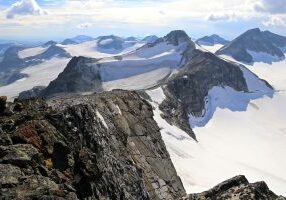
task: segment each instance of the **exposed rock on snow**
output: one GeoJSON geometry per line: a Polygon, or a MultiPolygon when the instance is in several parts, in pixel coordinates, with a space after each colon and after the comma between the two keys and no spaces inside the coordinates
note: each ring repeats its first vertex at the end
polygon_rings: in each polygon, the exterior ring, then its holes
{"type": "Polygon", "coordinates": [[[208,191],[198,194],[191,194],[189,197],[190,200],[197,200],[214,199],[218,200],[227,199],[238,199],[259,200],[285,200],[286,198],[285,198],[281,196],[280,197],[275,194],[270,190],[265,182],[263,182],[249,183],[245,176],[237,176],[235,177],[230,179],[216,186],[208,191]]]}

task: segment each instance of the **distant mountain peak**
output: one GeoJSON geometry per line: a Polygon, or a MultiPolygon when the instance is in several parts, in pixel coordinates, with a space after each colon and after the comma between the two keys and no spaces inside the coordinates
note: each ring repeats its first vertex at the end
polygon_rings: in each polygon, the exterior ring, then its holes
{"type": "Polygon", "coordinates": [[[136,37],[132,36],[125,38],[125,41],[137,41],[138,39],[136,37]]]}
{"type": "Polygon", "coordinates": [[[269,31],[262,31],[258,28],[254,28],[247,31],[242,34],[228,44],[223,47],[215,53],[219,55],[223,54],[231,56],[238,61],[246,63],[261,62],[270,63],[278,61],[285,59],[284,50],[286,47],[286,37],[275,34],[269,31]]]}
{"type": "Polygon", "coordinates": [[[47,46],[56,45],[58,43],[52,40],[51,40],[49,41],[43,44],[45,45],[42,46],[47,46]]]}
{"type": "Polygon", "coordinates": [[[68,38],[64,40],[61,44],[65,45],[74,44],[79,44],[85,42],[94,40],[94,38],[89,36],[83,35],[78,35],[72,38],[68,38]]]}
{"type": "Polygon", "coordinates": [[[205,45],[212,46],[217,44],[221,44],[224,45],[228,43],[229,43],[229,41],[216,34],[213,34],[209,36],[205,36],[197,40],[196,43],[200,44],[201,45],[205,45]]]}
{"type": "Polygon", "coordinates": [[[175,30],[173,31],[172,31],[165,36],[164,39],[170,43],[176,46],[180,44],[182,42],[190,41],[190,37],[187,35],[185,31],[181,30],[175,30]]]}
{"type": "Polygon", "coordinates": [[[144,42],[151,43],[155,42],[158,38],[156,35],[148,35],[150,36],[147,36],[141,40],[144,42]]]}

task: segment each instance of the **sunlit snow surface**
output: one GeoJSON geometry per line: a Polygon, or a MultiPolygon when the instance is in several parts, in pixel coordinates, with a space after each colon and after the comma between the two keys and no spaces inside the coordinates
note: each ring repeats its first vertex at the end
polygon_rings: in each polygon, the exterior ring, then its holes
{"type": "Polygon", "coordinates": [[[213,53],[214,53],[222,47],[224,46],[220,44],[217,44],[212,46],[206,45],[200,45],[202,48],[213,53]]]}
{"type": "MultiPolygon", "coordinates": [[[[251,100],[245,111],[239,111],[235,112],[228,109],[217,108],[212,117],[204,127],[200,127],[194,128],[198,143],[191,139],[186,133],[174,126],[169,125],[166,121],[161,118],[156,102],[160,103],[164,97],[161,89],[157,89],[149,93],[153,100],[153,105],[156,109],[154,118],[158,123],[161,129],[161,133],[176,169],[188,193],[201,192],[209,189],[219,183],[238,174],[243,174],[252,182],[264,180],[272,190],[277,194],[286,195],[286,161],[285,157],[286,153],[286,118],[285,114],[286,102],[286,61],[282,61],[271,64],[258,63],[247,67],[260,77],[266,80],[278,90],[272,98],[266,96],[255,100],[251,100]]],[[[210,92],[221,93],[222,102],[225,98],[222,88],[215,88],[210,92]]],[[[242,94],[236,93],[225,87],[225,94],[231,95],[229,92],[234,92],[233,95],[245,99],[242,94]]],[[[236,99],[234,105],[238,106],[246,103],[236,99]]]]}
{"type": "Polygon", "coordinates": [[[45,61],[43,63],[36,65],[28,67],[21,71],[21,73],[26,74],[29,76],[26,78],[21,79],[6,86],[0,87],[0,96],[3,95],[8,96],[9,100],[11,100],[16,97],[17,97],[20,92],[31,89],[35,86],[46,86],[53,80],[63,71],[70,59],[64,58],[53,58],[53,59],[45,61]]]}

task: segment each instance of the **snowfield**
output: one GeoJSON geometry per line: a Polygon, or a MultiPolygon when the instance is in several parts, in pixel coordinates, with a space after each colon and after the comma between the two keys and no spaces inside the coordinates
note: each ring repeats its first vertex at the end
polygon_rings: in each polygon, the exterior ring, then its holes
{"type": "MultiPolygon", "coordinates": [[[[57,46],[58,46],[64,49],[73,56],[82,56],[96,58],[111,57],[109,56],[121,55],[135,50],[141,47],[146,43],[142,42],[127,42],[129,41],[124,42],[122,50],[110,49],[103,49],[99,47],[98,46],[97,42],[99,41],[97,40],[91,40],[93,41],[89,41],[78,44],[66,45],[62,45],[58,44],[57,46]]],[[[107,39],[102,41],[101,40],[101,44],[107,44],[112,42],[112,40],[111,39],[107,39]]]]}
{"type": "Polygon", "coordinates": [[[40,47],[28,48],[18,52],[19,59],[20,58],[22,59],[38,55],[44,53],[48,48],[49,47],[45,47],[39,46],[40,47]]]}
{"type": "Polygon", "coordinates": [[[224,46],[220,44],[217,44],[212,46],[206,45],[200,45],[202,48],[212,53],[214,53],[222,47],[224,46]]]}
{"type": "Polygon", "coordinates": [[[7,96],[9,100],[13,100],[16,96],[17,97],[20,92],[31,89],[35,86],[46,86],[53,80],[63,71],[70,59],[64,58],[54,58],[50,60],[48,60],[40,64],[28,67],[21,71],[21,73],[26,74],[29,76],[27,77],[19,80],[13,83],[6,86],[0,87],[0,96],[3,95],[7,96]]]}
{"type": "MultiPolygon", "coordinates": [[[[193,129],[197,137],[198,143],[191,138],[183,131],[178,128],[167,123],[160,115],[161,112],[158,107],[165,97],[160,87],[156,89],[148,92],[153,101],[152,104],[155,109],[155,114],[154,118],[161,129],[161,133],[176,169],[188,193],[192,193],[201,192],[209,189],[221,182],[236,175],[243,174],[252,182],[264,180],[276,194],[286,195],[286,162],[285,158],[286,152],[285,144],[286,140],[286,118],[285,114],[286,100],[286,60],[271,65],[264,63],[255,63],[254,66],[246,66],[251,70],[274,86],[277,91],[273,96],[270,94],[262,96],[258,93],[246,93],[237,92],[230,88],[214,87],[209,93],[211,108],[215,107],[214,104],[218,105],[212,116],[208,118],[207,122],[201,126],[197,126],[193,129]]],[[[252,89],[258,86],[252,83],[252,89]]]]}

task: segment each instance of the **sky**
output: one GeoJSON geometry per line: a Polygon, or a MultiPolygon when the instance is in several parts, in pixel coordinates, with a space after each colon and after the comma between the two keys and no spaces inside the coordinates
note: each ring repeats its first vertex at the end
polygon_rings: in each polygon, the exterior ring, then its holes
{"type": "Polygon", "coordinates": [[[191,37],[196,38],[216,33],[228,39],[232,39],[249,29],[258,27],[264,30],[268,30],[282,35],[286,35],[286,0],[158,0],[154,1],[148,0],[0,0],[0,40],[37,40],[41,41],[50,40],[60,40],[77,35],[86,35],[93,36],[108,35],[112,34],[120,36],[137,36],[142,37],[153,34],[160,36],[165,35],[172,30],[179,29],[185,30],[191,37]]]}

